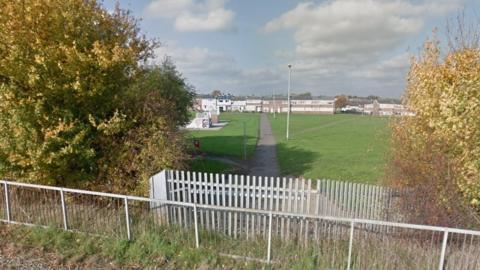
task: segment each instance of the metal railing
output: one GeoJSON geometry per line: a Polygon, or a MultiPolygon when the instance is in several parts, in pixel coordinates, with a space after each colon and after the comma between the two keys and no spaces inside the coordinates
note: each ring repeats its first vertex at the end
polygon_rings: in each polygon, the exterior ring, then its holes
{"type": "Polygon", "coordinates": [[[296,261],[300,255],[309,258],[313,253],[320,264],[339,269],[409,269],[413,268],[436,269],[480,269],[480,231],[350,218],[290,213],[275,211],[198,204],[106,193],[5,181],[0,181],[3,188],[0,197],[1,222],[39,226],[51,226],[61,229],[110,236],[132,240],[148,232],[154,232],[160,228],[174,231],[180,235],[177,239],[184,239],[197,248],[205,246],[219,253],[234,257],[251,258],[269,263],[273,262],[286,263],[296,261]]]}

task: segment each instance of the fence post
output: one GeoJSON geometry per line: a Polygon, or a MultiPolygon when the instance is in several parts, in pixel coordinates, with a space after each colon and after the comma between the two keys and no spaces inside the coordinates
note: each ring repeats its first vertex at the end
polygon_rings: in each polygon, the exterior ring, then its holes
{"type": "Polygon", "coordinates": [[[196,248],[199,248],[199,235],[198,228],[197,213],[197,209],[196,204],[193,205],[194,215],[194,224],[195,236],[196,248]]]}
{"type": "Polygon", "coordinates": [[[12,222],[11,221],[10,204],[8,188],[8,184],[5,180],[4,185],[5,199],[5,203],[6,217],[8,222],[12,222]]]}
{"type": "Polygon", "coordinates": [[[353,244],[354,228],[354,221],[351,221],[350,234],[349,244],[348,259],[347,269],[349,270],[351,269],[352,253],[353,244]]]}
{"type": "Polygon", "coordinates": [[[63,219],[64,230],[68,230],[68,223],[67,218],[66,205],[65,200],[63,187],[60,191],[62,213],[63,219]]]}
{"type": "Polygon", "coordinates": [[[125,212],[126,222],[127,238],[130,242],[131,238],[130,221],[129,216],[128,199],[128,198],[126,195],[124,198],[125,212]]]}
{"type": "Polygon", "coordinates": [[[269,219],[268,236],[268,242],[267,259],[267,263],[270,263],[271,261],[271,252],[272,248],[271,244],[272,240],[272,223],[273,215],[272,211],[270,211],[269,215],[269,219]]]}
{"type": "Polygon", "coordinates": [[[443,239],[441,252],[439,266],[438,270],[443,270],[444,268],[445,256],[447,244],[448,236],[448,230],[447,228],[444,232],[444,236],[443,239]]]}

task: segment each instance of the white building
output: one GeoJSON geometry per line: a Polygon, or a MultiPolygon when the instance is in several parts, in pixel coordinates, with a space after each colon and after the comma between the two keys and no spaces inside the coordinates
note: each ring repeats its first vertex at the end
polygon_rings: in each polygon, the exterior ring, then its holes
{"type": "Polygon", "coordinates": [[[310,113],[327,114],[334,114],[335,112],[334,100],[292,100],[291,103],[291,111],[294,112],[310,113]]]}
{"type": "Polygon", "coordinates": [[[218,104],[217,99],[213,98],[201,98],[199,103],[200,105],[201,111],[205,112],[216,111],[217,113],[218,109],[218,104]]]}
{"type": "Polygon", "coordinates": [[[404,105],[400,104],[396,104],[380,103],[376,100],[371,104],[365,104],[364,107],[364,113],[367,114],[384,116],[401,115],[413,115],[413,113],[408,110],[404,105]]]}
{"type": "Polygon", "coordinates": [[[262,112],[262,100],[260,99],[247,99],[246,102],[245,111],[250,112],[262,112]]]}
{"type": "Polygon", "coordinates": [[[196,110],[205,112],[216,111],[214,112],[231,111],[232,109],[232,104],[233,102],[230,96],[220,96],[222,97],[214,98],[197,98],[194,106],[196,110]]]}
{"type": "Polygon", "coordinates": [[[221,96],[217,98],[217,106],[220,112],[229,111],[231,111],[232,108],[231,107],[233,102],[230,96],[221,96]]]}
{"type": "Polygon", "coordinates": [[[246,109],[246,100],[236,100],[238,101],[233,101],[231,107],[231,111],[244,112],[246,109]]]}
{"type": "MultiPolygon", "coordinates": [[[[291,100],[291,113],[301,113],[324,114],[331,114],[335,113],[334,100],[322,100],[317,99],[313,100],[291,100]]],[[[253,100],[247,99],[246,111],[253,112],[267,112],[271,113],[276,112],[288,112],[288,101],[283,99],[269,100],[253,100]]]]}

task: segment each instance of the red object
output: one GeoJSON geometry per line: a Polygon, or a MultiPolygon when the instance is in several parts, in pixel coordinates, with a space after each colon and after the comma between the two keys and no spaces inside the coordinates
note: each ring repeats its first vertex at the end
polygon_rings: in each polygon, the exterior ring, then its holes
{"type": "Polygon", "coordinates": [[[200,140],[196,139],[193,141],[193,143],[195,148],[198,148],[196,149],[200,148],[200,140]]]}

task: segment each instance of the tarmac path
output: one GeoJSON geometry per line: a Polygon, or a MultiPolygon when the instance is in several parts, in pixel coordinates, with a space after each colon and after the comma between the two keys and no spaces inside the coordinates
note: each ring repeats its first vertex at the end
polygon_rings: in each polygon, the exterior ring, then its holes
{"type": "Polygon", "coordinates": [[[253,157],[250,161],[250,175],[261,176],[271,176],[275,177],[280,176],[280,170],[277,159],[276,141],[273,135],[269,120],[266,113],[261,113],[260,130],[259,139],[255,153],[253,157]]]}

